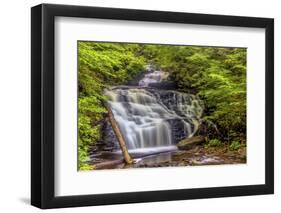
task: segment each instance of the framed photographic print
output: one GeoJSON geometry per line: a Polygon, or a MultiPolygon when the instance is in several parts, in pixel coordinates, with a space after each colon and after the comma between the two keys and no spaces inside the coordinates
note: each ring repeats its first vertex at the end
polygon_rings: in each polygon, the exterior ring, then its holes
{"type": "Polygon", "coordinates": [[[41,208],[51,208],[144,202],[266,194],[274,193],[274,20],[269,18],[246,17],[108,8],[43,4],[31,8],[32,65],[31,70],[32,119],[31,162],[31,204],[41,208]]]}

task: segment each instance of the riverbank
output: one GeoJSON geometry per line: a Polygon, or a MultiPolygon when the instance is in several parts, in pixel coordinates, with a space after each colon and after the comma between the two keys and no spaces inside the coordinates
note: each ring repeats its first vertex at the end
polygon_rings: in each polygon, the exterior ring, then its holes
{"type": "Polygon", "coordinates": [[[242,164],[246,163],[246,147],[242,147],[238,150],[234,151],[230,150],[229,145],[223,145],[219,147],[208,147],[205,145],[198,145],[189,150],[180,150],[176,149],[169,151],[169,150],[158,153],[151,153],[146,156],[140,157],[136,155],[134,157],[135,163],[130,165],[124,163],[122,155],[120,152],[113,153],[108,152],[104,152],[94,158],[88,162],[94,169],[118,169],[135,168],[162,167],[185,166],[196,166],[211,165],[234,164],[242,164]]]}

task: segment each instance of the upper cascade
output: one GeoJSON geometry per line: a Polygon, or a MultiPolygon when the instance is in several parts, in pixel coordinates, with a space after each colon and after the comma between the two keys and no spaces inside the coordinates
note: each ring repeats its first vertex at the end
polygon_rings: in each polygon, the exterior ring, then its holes
{"type": "Polygon", "coordinates": [[[159,83],[167,79],[169,75],[169,73],[159,70],[155,70],[157,71],[150,72],[146,74],[145,74],[144,78],[142,78],[139,82],[139,86],[143,87],[147,87],[150,85],[148,84],[155,83],[159,83]]]}

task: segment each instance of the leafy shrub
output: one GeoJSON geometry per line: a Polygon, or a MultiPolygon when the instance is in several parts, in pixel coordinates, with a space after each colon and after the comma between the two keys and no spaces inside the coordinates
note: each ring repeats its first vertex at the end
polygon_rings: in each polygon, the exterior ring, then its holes
{"type": "Polygon", "coordinates": [[[218,147],[222,145],[222,142],[218,139],[212,139],[208,142],[207,146],[210,147],[218,147]]]}
{"type": "Polygon", "coordinates": [[[240,149],[242,145],[241,144],[241,143],[237,141],[233,141],[229,147],[230,150],[232,151],[236,151],[240,149]]]}
{"type": "Polygon", "coordinates": [[[94,170],[95,168],[95,166],[94,165],[90,165],[85,163],[80,163],[79,166],[79,170],[82,171],[94,170]]]}

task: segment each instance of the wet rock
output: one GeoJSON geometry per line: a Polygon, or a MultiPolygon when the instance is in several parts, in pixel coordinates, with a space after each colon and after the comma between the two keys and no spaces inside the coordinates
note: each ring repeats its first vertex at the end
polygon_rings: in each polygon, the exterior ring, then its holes
{"type": "Polygon", "coordinates": [[[189,150],[193,148],[198,145],[200,145],[205,142],[205,137],[201,136],[194,136],[194,137],[183,139],[185,140],[180,141],[177,145],[178,149],[183,150],[189,150]]]}
{"type": "Polygon", "coordinates": [[[202,121],[199,126],[197,131],[197,135],[205,136],[209,137],[208,136],[212,135],[213,138],[217,138],[219,136],[219,132],[217,127],[213,122],[209,121],[202,121]]]}
{"type": "Polygon", "coordinates": [[[95,149],[92,149],[92,153],[94,153],[106,151],[115,151],[120,149],[119,146],[118,141],[114,132],[112,128],[112,127],[107,119],[105,119],[102,126],[102,130],[103,136],[102,135],[103,140],[99,141],[101,142],[96,143],[96,145],[95,149]]]}
{"type": "MultiPolygon", "coordinates": [[[[179,119],[171,119],[166,121],[170,124],[172,136],[173,142],[173,144],[175,144],[182,140],[188,136],[188,134],[192,134],[188,132],[186,132],[183,120],[179,119]]],[[[192,131],[194,129],[193,125],[194,124],[190,123],[192,131]]]]}
{"type": "Polygon", "coordinates": [[[173,82],[163,81],[164,82],[156,83],[150,83],[149,86],[150,87],[163,90],[174,90],[178,89],[177,84],[173,82]]]}

